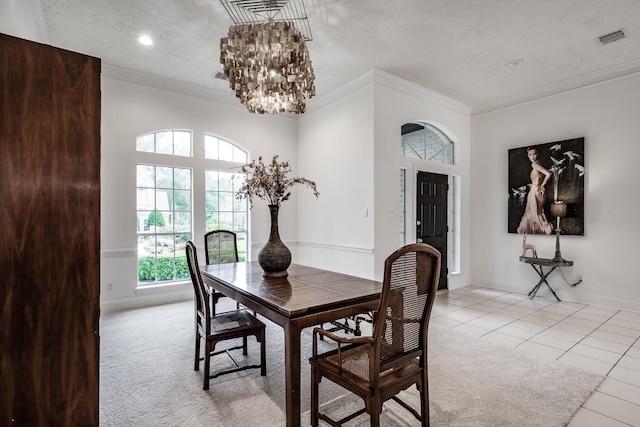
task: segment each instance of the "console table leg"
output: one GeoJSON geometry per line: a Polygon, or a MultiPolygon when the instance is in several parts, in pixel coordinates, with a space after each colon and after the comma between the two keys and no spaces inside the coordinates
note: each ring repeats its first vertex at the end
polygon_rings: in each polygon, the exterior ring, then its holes
{"type": "Polygon", "coordinates": [[[561,301],[557,295],[548,283],[547,278],[556,268],[555,266],[550,268],[545,274],[541,265],[538,270],[535,265],[531,264],[532,267],[540,277],[539,281],[529,293],[528,295],[530,299],[533,299],[536,295],[539,289],[544,282],[558,302],[561,301]]]}

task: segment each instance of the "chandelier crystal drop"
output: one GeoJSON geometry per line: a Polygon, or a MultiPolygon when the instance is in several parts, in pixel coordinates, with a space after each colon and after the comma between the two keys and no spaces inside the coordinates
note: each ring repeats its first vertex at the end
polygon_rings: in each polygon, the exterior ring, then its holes
{"type": "Polygon", "coordinates": [[[224,72],[229,79],[230,88],[251,113],[270,114],[289,112],[297,114],[304,113],[306,109],[306,99],[315,96],[315,77],[304,37],[292,23],[279,21],[274,22],[243,24],[231,26],[227,37],[220,40],[221,55],[220,60],[224,72]]]}

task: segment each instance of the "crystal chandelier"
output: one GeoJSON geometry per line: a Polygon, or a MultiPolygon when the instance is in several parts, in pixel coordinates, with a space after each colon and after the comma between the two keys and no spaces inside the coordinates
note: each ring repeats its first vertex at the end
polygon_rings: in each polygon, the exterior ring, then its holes
{"type": "Polygon", "coordinates": [[[306,109],[306,99],[315,95],[314,73],[304,37],[291,22],[272,22],[234,25],[229,30],[228,37],[220,39],[221,54],[220,61],[229,80],[231,89],[250,112],[271,114],[285,112],[304,113],[306,109]]]}

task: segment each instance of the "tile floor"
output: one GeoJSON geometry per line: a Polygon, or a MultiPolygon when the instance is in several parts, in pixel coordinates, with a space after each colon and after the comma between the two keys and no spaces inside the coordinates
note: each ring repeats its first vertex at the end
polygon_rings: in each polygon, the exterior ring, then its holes
{"type": "Polygon", "coordinates": [[[606,376],[606,378],[596,391],[582,406],[568,426],[577,427],[640,426],[640,313],[547,299],[538,296],[532,301],[525,295],[476,286],[470,286],[460,289],[442,292],[437,295],[430,322],[456,329],[500,344],[523,349],[542,358],[555,359],[606,376]]]}

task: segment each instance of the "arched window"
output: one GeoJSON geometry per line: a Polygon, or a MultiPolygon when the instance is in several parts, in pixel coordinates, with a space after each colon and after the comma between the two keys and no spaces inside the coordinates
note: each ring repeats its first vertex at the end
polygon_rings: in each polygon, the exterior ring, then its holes
{"type": "Polygon", "coordinates": [[[192,239],[192,169],[188,167],[180,167],[171,160],[172,156],[191,157],[191,132],[186,130],[164,130],[141,135],[136,138],[136,151],[144,153],[168,154],[165,164],[156,164],[152,158],[144,158],[145,163],[137,163],[136,182],[137,243],[138,285],[145,285],[185,280],[189,277],[184,249],[187,240],[192,239]]]}
{"type": "Polygon", "coordinates": [[[164,130],[141,135],[136,138],[136,150],[139,152],[145,152],[180,156],[191,157],[191,131],[185,130],[164,130]]]}
{"type": "Polygon", "coordinates": [[[205,158],[220,161],[220,166],[215,169],[206,169],[205,174],[205,211],[206,223],[205,228],[207,232],[219,229],[229,230],[235,232],[237,237],[238,256],[240,261],[245,261],[247,257],[248,235],[248,204],[246,199],[237,200],[235,195],[246,179],[246,175],[238,171],[241,166],[247,163],[248,152],[241,147],[229,141],[217,136],[205,134],[205,158]],[[238,172],[231,172],[235,168],[238,172]]]}
{"type": "Polygon", "coordinates": [[[405,123],[401,129],[401,152],[402,156],[415,158],[439,162],[447,164],[454,164],[454,149],[453,141],[442,131],[436,127],[430,124],[422,122],[405,123]]]}
{"type": "Polygon", "coordinates": [[[248,155],[247,151],[229,141],[211,134],[205,134],[205,158],[208,159],[240,163],[244,164],[247,163],[248,155]]]}

